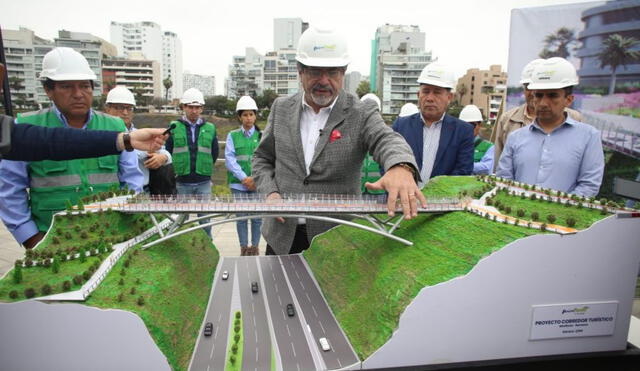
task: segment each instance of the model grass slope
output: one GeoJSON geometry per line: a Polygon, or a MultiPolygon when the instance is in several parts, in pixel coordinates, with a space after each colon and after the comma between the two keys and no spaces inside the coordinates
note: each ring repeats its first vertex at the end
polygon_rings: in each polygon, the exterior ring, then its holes
{"type": "MultiPolygon", "coordinates": [[[[135,313],[141,317],[155,342],[166,357],[173,370],[186,370],[192,353],[211,290],[212,280],[219,258],[219,253],[203,231],[199,230],[172,239],[146,250],[141,250],[139,245],[133,246],[118,261],[98,287],[84,303],[88,305],[106,309],[120,309],[135,313]]],[[[20,260],[20,283],[15,282],[15,268],[0,280],[0,302],[18,301],[68,291],[78,290],[111,253],[113,244],[128,240],[153,226],[148,215],[129,214],[112,211],[86,212],[76,212],[56,215],[51,228],[45,238],[27,258],[20,260]],[[51,259],[59,261],[55,264],[51,264],[51,259]],[[83,252],[86,258],[79,258],[83,252]]]]}
{"type": "MultiPolygon", "coordinates": [[[[465,275],[483,258],[518,239],[543,232],[538,229],[531,229],[493,221],[468,212],[452,212],[444,214],[423,214],[412,220],[403,222],[395,234],[414,242],[414,246],[408,247],[380,236],[351,228],[337,227],[315,238],[311,247],[304,254],[332,310],[362,361],[384,344],[392,335],[397,326],[401,314],[423,287],[435,285],[465,275]]],[[[426,197],[453,197],[467,195],[482,194],[491,188],[487,184],[472,177],[439,177],[431,180],[423,191],[426,197]]],[[[565,219],[564,213],[571,212],[573,208],[553,203],[544,206],[554,210],[559,222],[565,219]]],[[[606,217],[595,210],[591,210],[595,220],[606,217]]],[[[530,202],[527,207],[533,210],[539,201],[525,200],[530,202]]],[[[508,202],[509,198],[520,199],[515,196],[504,196],[503,201],[508,202]]]]}

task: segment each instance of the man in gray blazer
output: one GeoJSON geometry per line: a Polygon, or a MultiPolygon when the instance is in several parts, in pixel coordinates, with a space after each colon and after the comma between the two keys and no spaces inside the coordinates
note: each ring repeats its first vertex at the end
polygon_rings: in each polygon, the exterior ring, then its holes
{"type": "MultiPolygon", "coordinates": [[[[393,215],[396,209],[396,201],[400,199],[405,218],[409,219],[417,215],[417,200],[426,208],[426,201],[416,184],[419,176],[412,151],[403,138],[384,123],[375,103],[370,101],[360,102],[358,98],[342,90],[342,84],[348,60],[346,41],[332,30],[322,30],[311,27],[300,37],[296,59],[298,63],[298,71],[303,91],[292,96],[275,99],[261,142],[254,155],[252,168],[258,191],[268,195],[268,200],[281,198],[282,194],[324,193],[329,194],[360,194],[360,171],[366,152],[372,153],[374,158],[386,171],[385,175],[375,183],[367,183],[366,187],[372,190],[385,189],[388,193],[388,214],[393,215]]],[[[267,218],[263,223],[262,232],[267,242],[267,255],[278,254],[299,253],[308,248],[310,240],[316,235],[334,227],[331,223],[300,219],[267,218]]]]}

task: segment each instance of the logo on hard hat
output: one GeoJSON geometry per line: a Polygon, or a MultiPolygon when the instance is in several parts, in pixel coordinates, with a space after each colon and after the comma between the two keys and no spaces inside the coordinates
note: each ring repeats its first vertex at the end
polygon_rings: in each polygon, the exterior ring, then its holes
{"type": "Polygon", "coordinates": [[[555,73],[555,71],[553,70],[549,70],[545,71],[540,71],[536,74],[539,80],[550,80],[555,73]]]}
{"type": "Polygon", "coordinates": [[[330,45],[314,46],[313,49],[313,51],[324,50],[322,49],[330,50],[334,50],[336,49],[336,45],[334,44],[332,44],[330,45]]]}

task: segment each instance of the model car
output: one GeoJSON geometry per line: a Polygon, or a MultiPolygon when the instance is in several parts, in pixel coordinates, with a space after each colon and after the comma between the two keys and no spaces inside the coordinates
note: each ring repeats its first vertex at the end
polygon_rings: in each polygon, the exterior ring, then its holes
{"type": "Polygon", "coordinates": [[[319,338],[319,342],[323,351],[329,351],[331,348],[326,338],[322,337],[323,338],[319,338]]]}
{"type": "Polygon", "coordinates": [[[251,290],[253,293],[257,293],[258,291],[258,283],[255,281],[254,280],[251,284],[251,290]]]}
{"type": "Polygon", "coordinates": [[[295,314],[295,312],[293,304],[289,303],[288,305],[287,303],[286,310],[287,314],[289,317],[293,317],[295,314]]]}
{"type": "Polygon", "coordinates": [[[229,276],[229,275],[228,271],[223,271],[222,276],[222,280],[227,280],[229,276]]]}
{"type": "Polygon", "coordinates": [[[211,322],[207,322],[205,325],[204,330],[204,336],[211,336],[213,332],[213,325],[211,322]]]}

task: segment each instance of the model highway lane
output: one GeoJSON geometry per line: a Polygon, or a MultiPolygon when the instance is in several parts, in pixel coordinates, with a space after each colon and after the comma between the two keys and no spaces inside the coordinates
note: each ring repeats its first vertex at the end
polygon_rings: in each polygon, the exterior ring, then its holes
{"type": "Polygon", "coordinates": [[[230,320],[231,305],[233,289],[233,282],[237,276],[235,268],[237,258],[221,258],[220,268],[216,272],[214,276],[214,284],[203,323],[198,334],[196,346],[190,367],[191,371],[201,371],[224,370],[225,366],[230,320]],[[203,330],[205,322],[211,322],[213,325],[213,334],[209,337],[203,336],[203,330]],[[221,279],[222,273],[225,270],[229,272],[229,279],[225,280],[221,279]]]}
{"type": "Polygon", "coordinates": [[[244,257],[237,260],[239,287],[242,311],[243,334],[244,336],[242,370],[269,370],[271,367],[271,340],[263,294],[263,290],[258,271],[258,256],[254,257],[244,257]],[[258,282],[259,288],[257,293],[252,293],[251,286],[251,282],[258,282]]]}
{"type": "Polygon", "coordinates": [[[280,261],[276,255],[258,258],[264,284],[261,288],[264,292],[266,297],[281,360],[283,369],[288,370],[306,371],[316,369],[300,319],[297,313],[292,318],[286,315],[286,305],[294,302],[286,282],[280,261]]]}
{"type": "Polygon", "coordinates": [[[305,319],[310,328],[316,346],[322,356],[327,369],[339,369],[359,363],[359,359],[342,331],[310,273],[300,254],[279,256],[290,282],[305,319]],[[318,339],[323,337],[327,339],[331,347],[331,351],[322,351],[318,339]]]}

